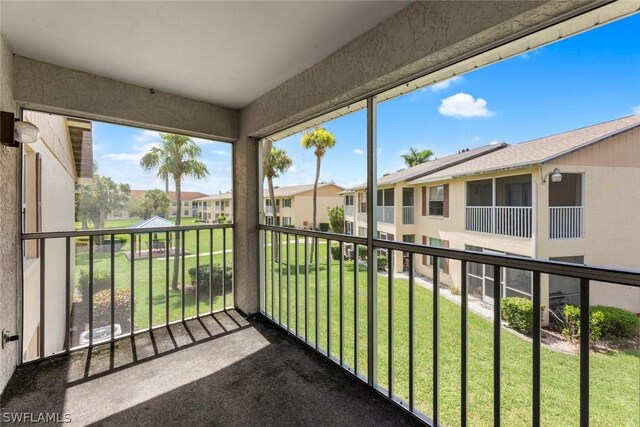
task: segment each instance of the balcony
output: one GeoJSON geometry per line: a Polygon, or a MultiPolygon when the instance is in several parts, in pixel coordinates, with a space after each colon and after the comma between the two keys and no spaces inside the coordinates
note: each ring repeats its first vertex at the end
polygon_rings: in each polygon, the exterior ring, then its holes
{"type": "Polygon", "coordinates": [[[346,216],[353,216],[354,214],[354,206],[352,205],[345,205],[344,208],[344,212],[346,216]]]}
{"type": "Polygon", "coordinates": [[[402,224],[407,225],[414,224],[415,208],[414,206],[403,206],[402,209],[402,224]]]}
{"type": "Polygon", "coordinates": [[[377,206],[377,221],[381,223],[394,224],[394,213],[395,209],[394,206],[377,206]]]}
{"type": "MultiPolygon", "coordinates": [[[[266,206],[265,209],[265,213],[271,215],[273,214],[273,206],[266,206]]],[[[280,212],[280,208],[278,205],[276,208],[276,213],[278,213],[280,212]]]]}
{"type": "Polygon", "coordinates": [[[569,206],[567,207],[549,207],[549,239],[578,239],[584,237],[584,231],[583,206],[569,206]]]}
{"type": "Polygon", "coordinates": [[[465,230],[483,233],[502,235],[511,237],[530,238],[532,234],[532,207],[486,206],[466,206],[465,230]]]}

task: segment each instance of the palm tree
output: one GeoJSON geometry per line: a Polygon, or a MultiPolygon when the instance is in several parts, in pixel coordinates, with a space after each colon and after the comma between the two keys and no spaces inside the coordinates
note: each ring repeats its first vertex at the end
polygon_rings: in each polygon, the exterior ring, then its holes
{"type": "MultiPolygon", "coordinates": [[[[154,147],[141,158],[140,163],[141,167],[146,170],[157,170],[157,177],[166,181],[170,176],[174,181],[176,196],[177,208],[175,225],[181,225],[182,202],[181,197],[181,185],[184,178],[189,177],[201,179],[209,175],[206,165],[199,160],[202,149],[187,136],[160,133],[160,147],[154,147]]],[[[174,258],[174,265],[172,287],[174,291],[178,289],[178,280],[180,241],[180,233],[176,231],[174,258]]]]}
{"type": "MultiPolygon", "coordinates": [[[[287,154],[285,150],[274,148],[272,140],[267,139],[264,147],[266,154],[264,158],[264,175],[267,179],[268,185],[269,197],[271,201],[271,205],[273,210],[273,223],[279,226],[278,212],[275,197],[273,183],[273,179],[278,177],[292,166],[292,160],[287,154]]],[[[279,245],[275,245],[275,259],[279,259],[279,245]]]]}
{"type": "Polygon", "coordinates": [[[401,156],[403,160],[408,167],[412,167],[426,162],[433,156],[433,152],[429,149],[419,150],[413,147],[410,147],[410,152],[406,154],[402,154],[401,156]]]}
{"type": "Polygon", "coordinates": [[[316,172],[314,184],[312,208],[313,209],[312,222],[312,228],[315,230],[317,226],[317,189],[320,175],[321,161],[327,150],[333,148],[336,143],[336,139],[333,134],[323,127],[316,127],[311,131],[304,134],[301,140],[301,144],[305,149],[309,149],[313,148],[316,159],[316,172]]]}

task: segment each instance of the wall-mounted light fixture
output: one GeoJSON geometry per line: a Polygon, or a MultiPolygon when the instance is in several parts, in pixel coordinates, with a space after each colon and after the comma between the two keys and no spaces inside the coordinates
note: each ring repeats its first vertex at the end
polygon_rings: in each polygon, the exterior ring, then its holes
{"type": "Polygon", "coordinates": [[[546,178],[550,176],[551,180],[552,183],[561,182],[562,180],[562,175],[559,169],[554,167],[553,171],[551,171],[544,176],[542,180],[542,183],[546,183],[546,178]]]}
{"type": "Polygon", "coordinates": [[[29,144],[38,140],[40,136],[40,131],[37,126],[29,122],[19,120],[15,120],[15,117],[14,113],[2,111],[0,114],[0,144],[12,147],[18,147],[22,144],[29,144]]]}

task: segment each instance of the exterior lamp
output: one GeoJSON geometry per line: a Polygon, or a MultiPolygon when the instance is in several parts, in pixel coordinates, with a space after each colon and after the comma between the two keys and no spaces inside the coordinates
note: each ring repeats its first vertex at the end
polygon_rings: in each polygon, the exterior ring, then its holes
{"type": "Polygon", "coordinates": [[[551,180],[552,183],[561,182],[562,180],[562,174],[558,168],[554,168],[552,172],[547,173],[543,178],[542,182],[546,184],[546,178],[550,176],[551,180]]]}
{"type": "Polygon", "coordinates": [[[30,144],[37,141],[40,137],[40,130],[32,123],[20,120],[14,120],[14,113],[1,111],[1,123],[0,142],[4,145],[12,147],[18,147],[22,144],[30,144]]]}

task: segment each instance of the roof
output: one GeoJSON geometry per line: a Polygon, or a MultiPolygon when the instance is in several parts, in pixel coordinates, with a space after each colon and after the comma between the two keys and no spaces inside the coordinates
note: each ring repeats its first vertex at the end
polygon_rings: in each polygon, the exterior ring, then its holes
{"type": "Polygon", "coordinates": [[[427,177],[412,180],[412,183],[421,183],[468,175],[501,170],[522,168],[542,164],[556,158],[563,156],[612,136],[636,127],[640,125],[640,115],[634,115],[594,125],[509,146],[505,148],[442,170],[427,177]]]}
{"type": "Polygon", "coordinates": [[[220,200],[231,199],[232,197],[232,192],[224,192],[222,193],[214,194],[198,198],[193,201],[196,201],[220,200]]]}
{"type": "Polygon", "coordinates": [[[168,227],[172,227],[176,225],[174,223],[164,218],[157,216],[151,218],[130,226],[127,228],[133,228],[138,229],[145,228],[168,227]]]}
{"type": "MultiPolygon", "coordinates": [[[[306,184],[304,185],[290,186],[280,187],[274,188],[274,197],[287,197],[292,196],[308,191],[313,190],[314,184],[306,184]]],[[[322,188],[328,186],[334,186],[340,190],[344,190],[344,188],[340,186],[333,183],[324,183],[322,184],[318,184],[318,188],[322,188]]],[[[265,195],[268,194],[268,190],[264,189],[265,195]]]]}
{"type": "MultiPolygon", "coordinates": [[[[182,191],[181,194],[181,201],[189,201],[194,199],[201,198],[207,196],[205,193],[198,192],[182,191]]],[[[144,197],[144,196],[148,190],[131,190],[130,196],[135,197],[144,197]]],[[[169,191],[169,200],[176,200],[176,191],[169,191]]]]}
{"type": "MultiPolygon", "coordinates": [[[[377,186],[391,185],[396,183],[410,180],[426,176],[437,172],[443,169],[487,154],[504,148],[508,146],[506,143],[488,144],[474,149],[467,149],[451,155],[443,156],[409,168],[400,170],[396,172],[385,175],[377,180],[377,186]]],[[[362,184],[353,188],[352,190],[365,189],[367,184],[362,184]]]]}

